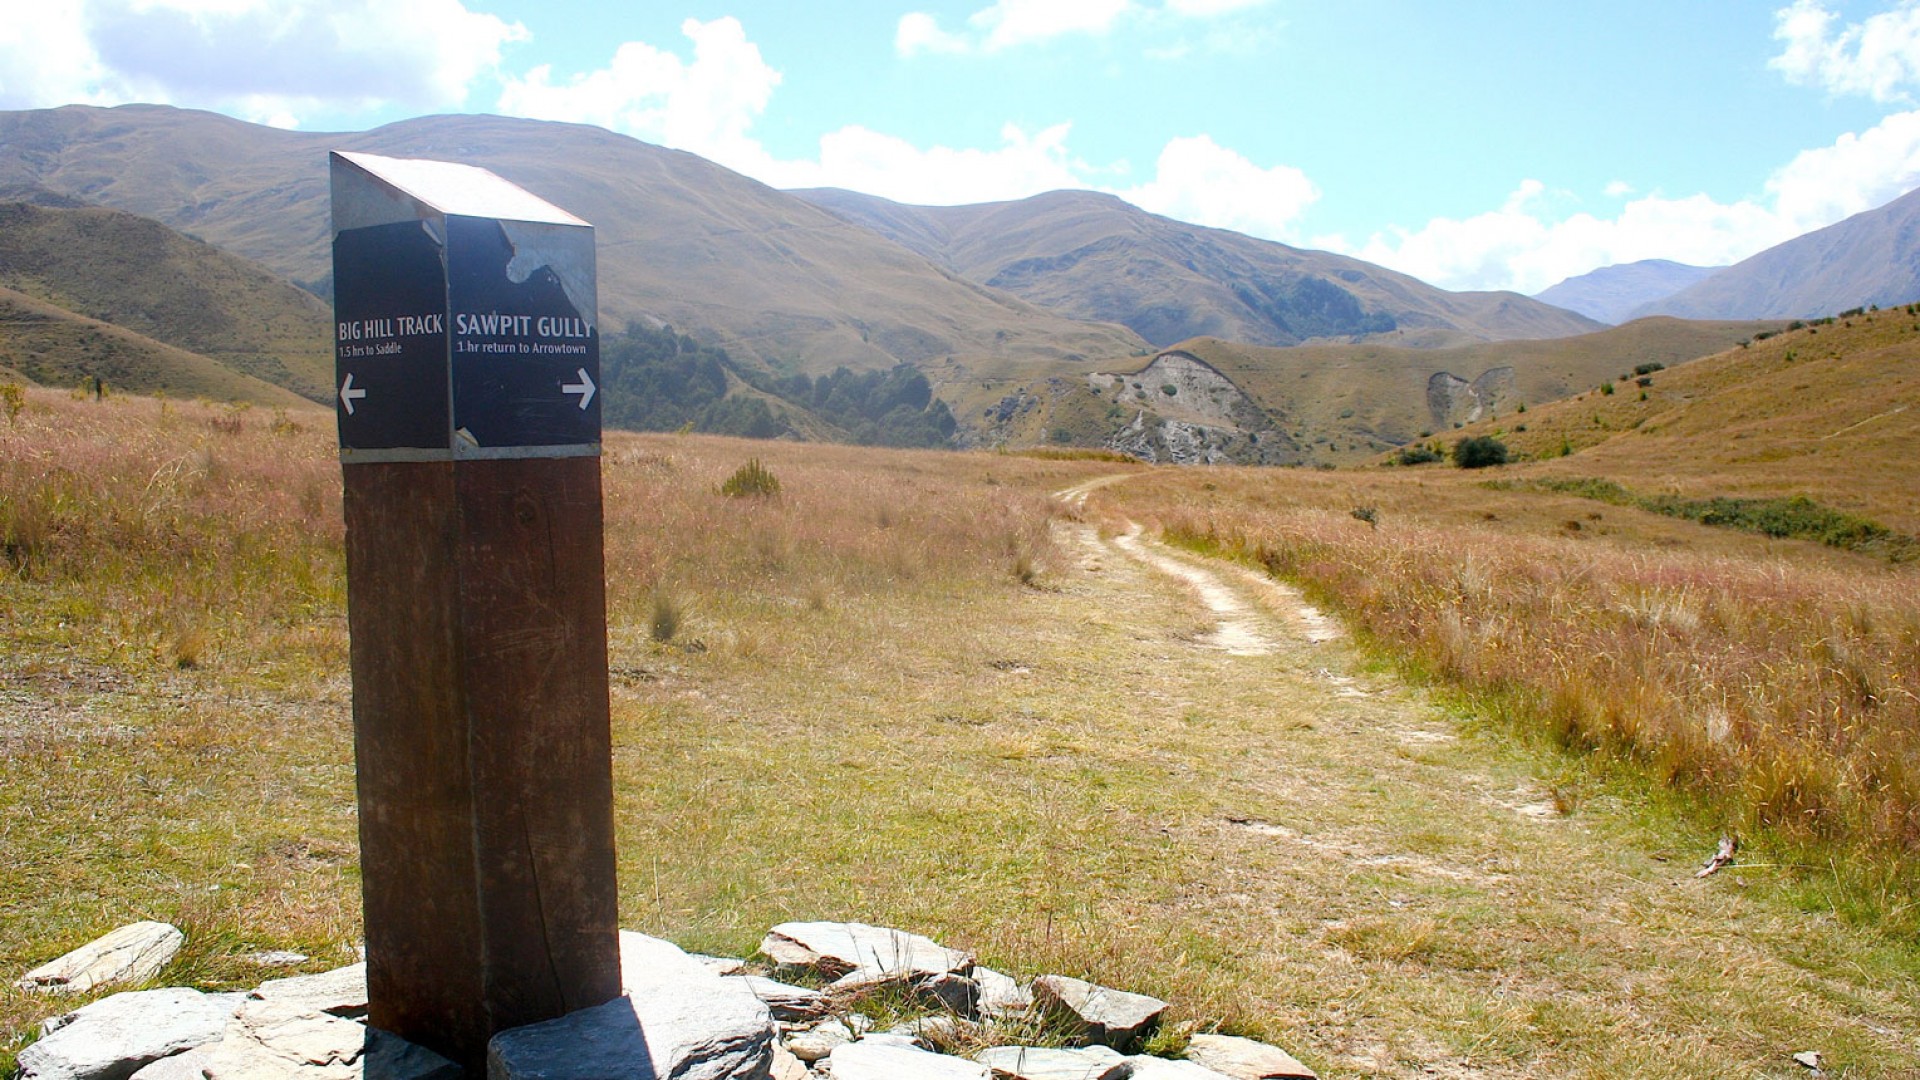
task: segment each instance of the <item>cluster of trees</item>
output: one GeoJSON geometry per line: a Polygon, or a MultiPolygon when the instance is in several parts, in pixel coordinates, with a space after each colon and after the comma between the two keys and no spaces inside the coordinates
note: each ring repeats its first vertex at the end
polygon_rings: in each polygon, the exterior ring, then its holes
{"type": "Polygon", "coordinates": [[[769,389],[785,400],[801,404],[826,421],[847,431],[857,444],[903,447],[923,447],[945,445],[958,425],[946,404],[933,397],[930,383],[922,372],[905,363],[888,370],[855,373],[843,367],[816,380],[802,373],[774,380],[769,389]]]}
{"type": "Polygon", "coordinates": [[[843,368],[817,379],[801,374],[779,377],[740,368],[722,349],[704,345],[672,329],[630,325],[624,332],[602,341],[603,417],[607,426],[647,431],[689,430],[757,438],[773,438],[794,433],[793,414],[811,413],[862,445],[925,447],[946,445],[955,431],[956,423],[946,404],[934,398],[926,376],[905,363],[890,370],[855,373],[843,368]],[[729,394],[735,381],[759,392],[729,394]]]}

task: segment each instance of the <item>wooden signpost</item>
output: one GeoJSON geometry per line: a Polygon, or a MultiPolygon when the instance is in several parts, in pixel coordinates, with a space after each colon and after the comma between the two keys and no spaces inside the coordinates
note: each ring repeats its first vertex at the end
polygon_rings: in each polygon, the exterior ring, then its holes
{"type": "Polygon", "coordinates": [[[338,425],[344,485],[353,703],[371,1022],[482,1073],[491,1034],[612,1000],[619,990],[600,471],[599,345],[592,226],[480,168],[339,152],[331,155],[338,425]]]}

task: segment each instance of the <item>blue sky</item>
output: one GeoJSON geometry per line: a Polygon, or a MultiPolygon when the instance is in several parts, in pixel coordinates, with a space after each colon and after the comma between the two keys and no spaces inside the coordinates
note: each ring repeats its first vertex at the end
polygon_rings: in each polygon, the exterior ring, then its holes
{"type": "Polygon", "coordinates": [[[0,19],[0,108],[159,100],[307,130],[350,130],[429,112],[493,112],[592,123],[698,153],[779,187],[840,185],[908,202],[953,203],[1016,198],[1057,187],[1097,187],[1169,216],[1366,257],[1448,287],[1537,289],[1604,264],[1654,257],[1725,263],[1920,187],[1920,2],[1449,3],[1277,0],[860,0],[828,6],[737,0],[672,4],[510,0],[51,0],[0,19]]]}

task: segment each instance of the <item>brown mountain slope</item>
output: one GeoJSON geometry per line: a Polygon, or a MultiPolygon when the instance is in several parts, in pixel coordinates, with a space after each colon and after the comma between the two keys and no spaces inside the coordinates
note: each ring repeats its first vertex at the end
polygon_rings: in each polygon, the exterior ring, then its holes
{"type": "Polygon", "coordinates": [[[1920,300],[1920,190],[1915,190],[1885,205],[1777,245],[1639,310],[1636,314],[1665,314],[1688,318],[1815,318],[1859,306],[1894,306],[1920,300]]]}
{"type": "Polygon", "coordinates": [[[59,306],[0,286],[0,370],[10,369],[30,381],[50,386],[79,386],[84,379],[102,379],[109,391],[163,392],[178,397],[202,397],[222,401],[243,401],[280,406],[309,403],[289,390],[236,370],[207,357],[167,345],[124,328],[78,315],[59,306]]]}
{"type": "Polygon", "coordinates": [[[1453,339],[1501,340],[1546,338],[1592,332],[1604,324],[1514,293],[1452,293],[1355,258],[1292,247],[1150,214],[1110,195],[1081,191],[1057,191],[1013,202],[948,207],[912,206],[834,188],[794,192],[974,280],[1074,317],[1120,322],[1162,348],[1192,337],[1207,336],[1276,347],[1316,339],[1398,335],[1408,343],[1425,344],[1433,331],[1450,331],[1453,339]]]}
{"type": "Polygon", "coordinates": [[[1648,375],[1649,386],[1618,382],[1611,396],[1596,390],[1449,435],[1497,434],[1514,451],[1543,461],[1535,475],[1605,478],[1641,495],[1768,497],[1807,496],[1830,507],[1866,516],[1908,535],[1920,535],[1920,320],[1908,309],[1895,309],[1787,332],[1648,375]]]}
{"type": "Polygon", "coordinates": [[[210,359],[240,373],[288,388],[317,402],[331,399],[333,370],[328,305],[259,266],[177,233],[156,221],[105,208],[59,208],[17,203],[0,203],[0,285],[65,309],[210,359]]]}
{"type": "Polygon", "coordinates": [[[705,161],[591,127],[479,116],[426,117],[360,133],[290,133],[211,114],[155,106],[77,107],[0,114],[0,186],[33,184],[158,219],[300,282],[322,285],[329,271],[326,152],[331,149],[453,159],[484,166],[594,223],[598,229],[601,315],[615,328],[638,318],[698,332],[747,362],[811,371],[931,361],[947,355],[1020,358],[1054,364],[1124,355],[1146,346],[1122,327],[1071,320],[969,282],[882,238],[803,202],[705,161]]]}

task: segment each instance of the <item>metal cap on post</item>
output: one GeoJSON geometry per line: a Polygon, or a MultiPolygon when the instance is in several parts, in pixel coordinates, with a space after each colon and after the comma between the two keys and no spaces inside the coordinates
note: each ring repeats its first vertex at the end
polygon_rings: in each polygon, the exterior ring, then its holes
{"type": "Polygon", "coordinates": [[[338,152],[332,155],[337,412],[344,477],[352,675],[371,1023],[445,1054],[479,1075],[491,1034],[608,1001],[619,994],[606,648],[597,306],[592,226],[484,170],[464,165],[338,152]]]}

